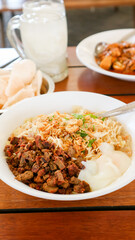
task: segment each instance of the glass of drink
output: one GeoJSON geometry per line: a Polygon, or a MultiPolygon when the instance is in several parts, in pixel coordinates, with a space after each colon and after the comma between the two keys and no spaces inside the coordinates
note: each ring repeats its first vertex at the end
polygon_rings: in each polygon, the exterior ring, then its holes
{"type": "Polygon", "coordinates": [[[39,69],[45,72],[53,78],[54,82],[58,82],[66,78],[68,74],[66,55],[67,53],[67,24],[64,5],[63,0],[37,0],[35,1],[27,1],[23,6],[23,14],[19,16],[18,15],[10,19],[7,29],[7,35],[9,40],[12,47],[14,47],[22,58],[28,58],[34,61],[39,69]],[[21,37],[21,41],[18,37],[16,29],[19,29],[21,37]]]}

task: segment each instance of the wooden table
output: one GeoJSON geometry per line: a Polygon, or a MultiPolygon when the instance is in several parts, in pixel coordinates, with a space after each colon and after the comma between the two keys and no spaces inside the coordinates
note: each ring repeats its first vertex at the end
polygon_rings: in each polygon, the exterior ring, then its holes
{"type": "Polygon", "coordinates": [[[135,6],[135,1],[133,0],[64,0],[65,6],[68,8],[79,8],[96,7],[100,7],[117,6],[135,6]]]}
{"type": "MultiPolygon", "coordinates": [[[[85,240],[83,239],[102,240],[106,239],[111,240],[122,240],[135,240],[135,230],[134,226],[135,218],[135,181],[120,190],[104,196],[89,200],[75,201],[60,201],[44,200],[24,194],[13,189],[1,181],[0,182],[0,240],[34,240],[41,239],[52,240],[56,239],[64,240],[68,239],[73,240],[85,240]]],[[[135,82],[131,82],[123,81],[106,76],[101,75],[88,69],[77,60],[75,53],[75,47],[68,47],[69,63],[69,77],[56,85],[55,91],[68,91],[72,90],[77,91],[85,91],[105,94],[121,100],[127,103],[131,101],[135,100],[135,82]]]]}

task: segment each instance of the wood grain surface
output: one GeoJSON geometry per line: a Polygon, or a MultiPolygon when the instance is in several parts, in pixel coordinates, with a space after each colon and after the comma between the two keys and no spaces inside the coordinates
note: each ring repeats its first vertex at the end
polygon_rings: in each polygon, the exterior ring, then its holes
{"type": "Polygon", "coordinates": [[[64,0],[66,8],[70,9],[71,7],[71,9],[75,8],[79,8],[96,7],[100,7],[117,6],[124,6],[128,5],[129,6],[133,6],[135,5],[135,1],[133,0],[64,0]]]}
{"type": "MultiPolygon", "coordinates": [[[[135,1],[133,0],[64,0],[65,6],[67,9],[80,8],[95,7],[99,7],[116,6],[123,6],[127,5],[129,6],[133,6],[135,5],[135,1]]],[[[11,12],[18,11],[22,11],[22,4],[27,1],[25,0],[5,0],[0,0],[0,12],[11,11],[11,12]]]]}
{"type": "Polygon", "coordinates": [[[89,209],[93,208],[106,207],[129,207],[127,206],[135,207],[135,181],[129,184],[121,189],[114,192],[101,197],[96,198],[92,199],[77,201],[61,201],[47,200],[38,198],[24,194],[18,191],[11,188],[1,181],[0,184],[0,212],[2,212],[2,210],[17,209],[34,209],[41,208],[44,210],[46,210],[50,208],[54,209],[57,208],[78,208],[82,209],[88,207],[89,207],[89,209]]]}
{"type": "Polygon", "coordinates": [[[103,94],[114,95],[124,95],[122,94],[131,95],[135,95],[135,82],[132,82],[124,81],[114,78],[108,76],[102,75],[84,67],[76,67],[72,68],[69,68],[69,77],[63,81],[56,84],[55,89],[55,91],[83,91],[94,92],[103,94]]]}
{"type": "MultiPolygon", "coordinates": [[[[38,198],[29,196],[13,189],[1,181],[0,182],[0,212],[4,211],[11,209],[36,209],[41,208],[45,210],[49,209],[64,208],[68,209],[69,208],[78,208],[83,209],[87,207],[90,209],[94,208],[105,207],[135,207],[135,181],[129,184],[123,188],[117,191],[101,197],[93,199],[78,201],[56,201],[40,199],[38,198]]],[[[124,81],[101,75],[84,67],[79,61],[76,57],[75,51],[75,47],[68,47],[68,54],[69,58],[68,62],[69,68],[69,77],[63,81],[56,84],[55,91],[66,91],[70,90],[79,91],[77,90],[84,91],[89,91],[96,92],[104,94],[107,94],[127,103],[135,100],[135,82],[124,81]]]]}
{"type": "Polygon", "coordinates": [[[68,240],[66,239],[75,240],[106,240],[104,239],[113,240],[134,240],[135,232],[134,224],[135,220],[135,211],[95,211],[91,212],[87,211],[85,212],[62,212],[30,213],[4,214],[0,215],[0,221],[1,225],[0,238],[2,240],[35,240],[39,239],[54,240],[54,239],[61,240],[68,240]]]}

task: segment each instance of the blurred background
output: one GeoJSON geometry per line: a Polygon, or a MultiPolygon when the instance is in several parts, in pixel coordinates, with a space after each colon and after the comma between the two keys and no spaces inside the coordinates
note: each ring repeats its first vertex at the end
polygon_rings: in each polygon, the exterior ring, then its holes
{"type": "MultiPolygon", "coordinates": [[[[76,46],[80,41],[86,37],[95,33],[103,31],[112,29],[127,28],[132,28],[135,26],[134,19],[134,6],[112,6],[110,7],[100,7],[78,8],[80,9],[73,7],[75,8],[66,9],[68,26],[68,45],[71,46],[76,46]]],[[[10,11],[6,10],[4,6],[6,6],[7,3],[10,4],[10,8],[14,8],[15,4],[20,4],[21,0],[0,0],[0,14],[1,26],[0,47],[11,47],[7,39],[6,34],[7,23],[12,16],[15,15],[21,14],[21,10],[17,11],[10,11]]],[[[135,0],[134,3],[135,5],[135,0]]]]}

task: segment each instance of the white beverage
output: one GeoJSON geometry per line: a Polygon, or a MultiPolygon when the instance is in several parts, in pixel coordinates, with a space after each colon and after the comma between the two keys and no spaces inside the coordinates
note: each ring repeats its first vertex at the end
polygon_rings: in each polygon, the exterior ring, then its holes
{"type": "MultiPolygon", "coordinates": [[[[67,49],[67,23],[65,13],[65,9],[62,0],[38,0],[40,1],[29,2],[29,1],[25,3],[23,9],[23,13],[20,17],[20,27],[19,25],[22,40],[22,44],[24,51],[25,57],[29,58],[35,62],[38,68],[47,73],[53,77],[54,83],[62,80],[68,75],[66,55],[67,49]]],[[[17,41],[17,45],[19,45],[17,41]]]]}

